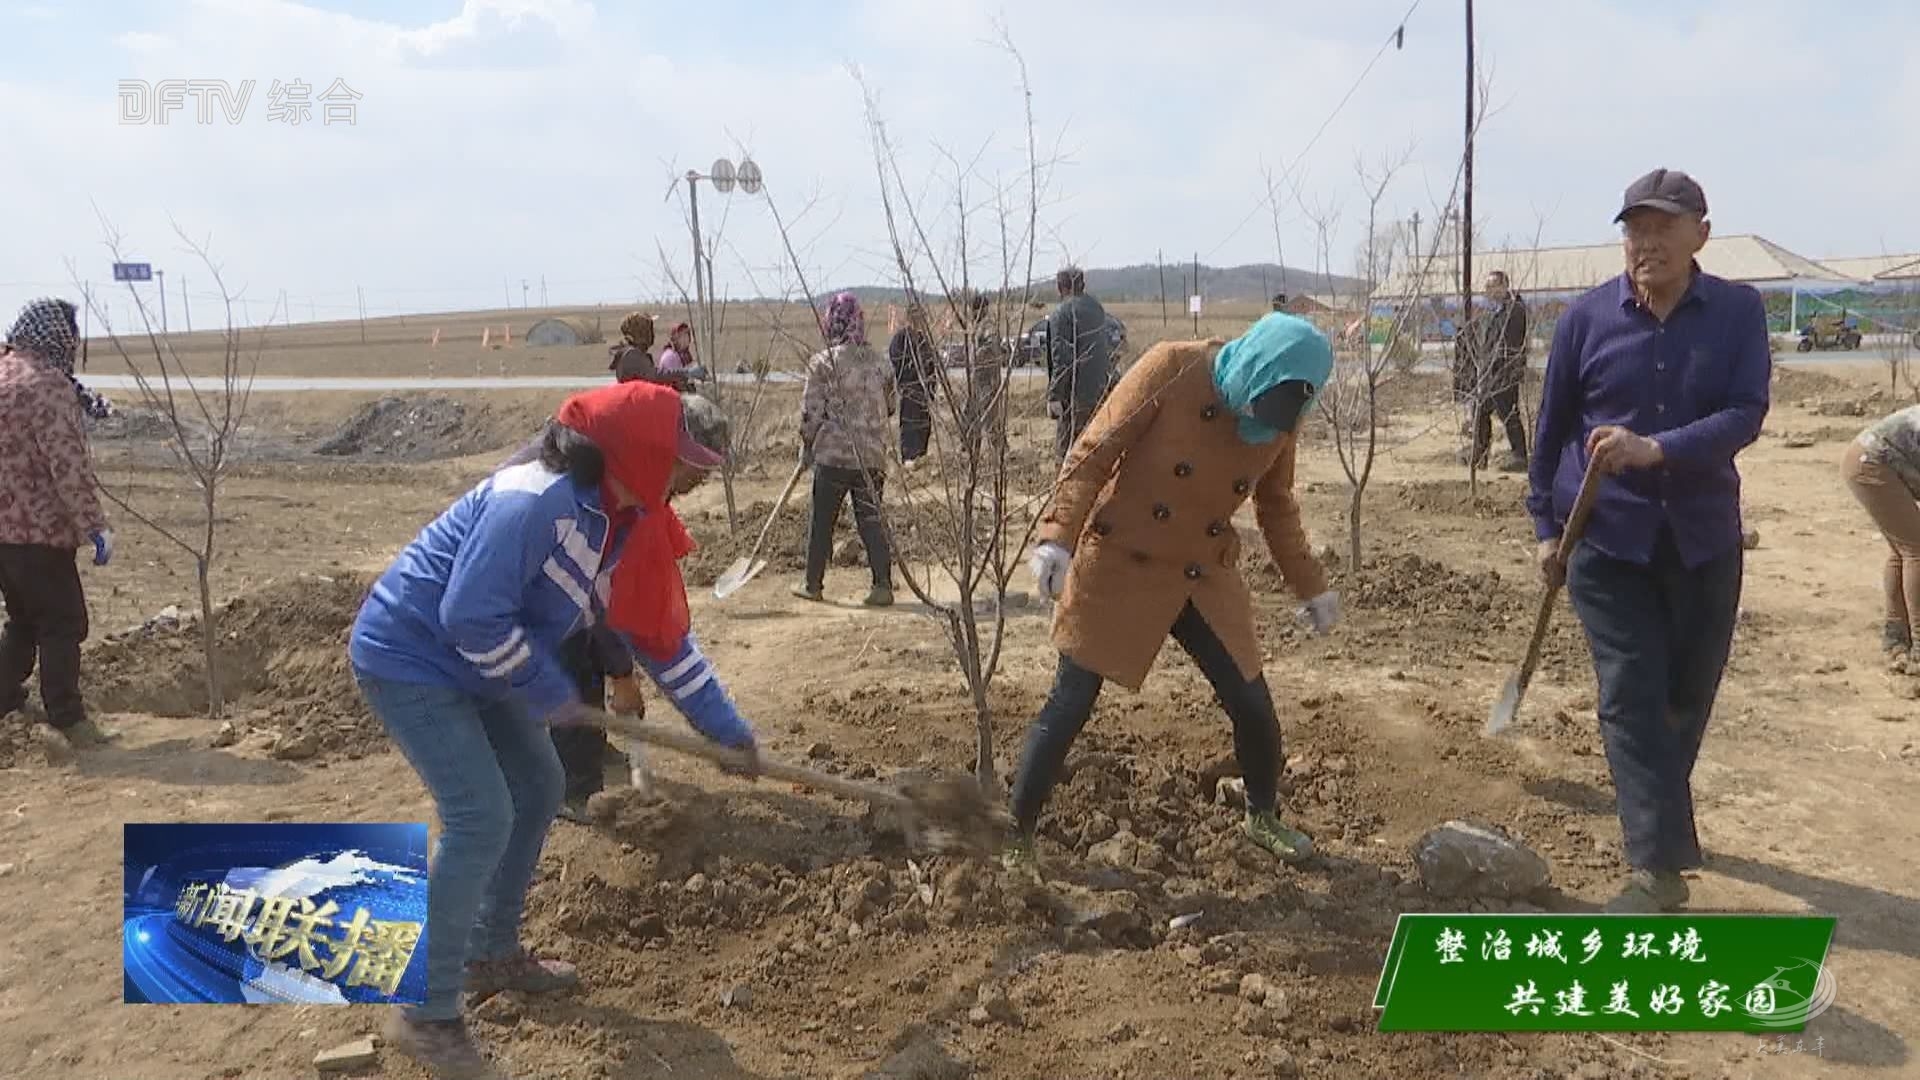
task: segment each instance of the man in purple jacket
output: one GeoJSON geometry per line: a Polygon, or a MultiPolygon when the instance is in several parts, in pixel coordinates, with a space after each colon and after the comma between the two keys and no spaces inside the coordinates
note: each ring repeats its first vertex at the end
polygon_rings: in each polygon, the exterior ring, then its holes
{"type": "Polygon", "coordinates": [[[1659,168],[1629,185],[1617,221],[1623,228],[1625,273],[1572,303],[1558,324],[1547,365],[1530,473],[1529,511],[1535,522],[1541,568],[1550,582],[1563,580],[1588,638],[1598,681],[1598,713],[1632,873],[1607,910],[1640,914],[1677,909],[1689,896],[1681,871],[1702,865],[1689,781],[1731,646],[1742,584],[1743,554],[1737,454],[1756,439],[1769,405],[1770,356],[1763,300],[1754,289],[1705,274],[1694,260],[1710,235],[1705,194],[1692,177],[1659,168]],[[1562,565],[1555,550],[1589,459],[1605,474],[1584,539],[1562,565]]]}

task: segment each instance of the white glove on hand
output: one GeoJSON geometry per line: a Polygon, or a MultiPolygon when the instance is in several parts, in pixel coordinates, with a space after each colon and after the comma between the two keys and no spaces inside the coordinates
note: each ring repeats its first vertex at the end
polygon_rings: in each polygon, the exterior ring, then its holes
{"type": "Polygon", "coordinates": [[[1328,590],[1306,602],[1301,612],[1316,635],[1325,635],[1343,619],[1338,592],[1328,590]]]}
{"type": "Polygon", "coordinates": [[[1048,406],[1048,415],[1050,419],[1058,420],[1065,415],[1066,408],[1064,403],[1056,401],[1049,401],[1048,406]]]}
{"type": "Polygon", "coordinates": [[[1039,590],[1048,600],[1058,600],[1065,586],[1072,553],[1061,545],[1051,542],[1042,542],[1032,550],[1029,565],[1039,590]]]}

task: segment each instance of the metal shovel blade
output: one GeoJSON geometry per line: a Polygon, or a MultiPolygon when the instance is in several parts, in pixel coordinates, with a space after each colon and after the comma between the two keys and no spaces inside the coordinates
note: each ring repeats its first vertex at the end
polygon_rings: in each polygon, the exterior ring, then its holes
{"type": "Polygon", "coordinates": [[[1489,737],[1501,735],[1514,721],[1520,702],[1522,690],[1518,676],[1515,675],[1508,680],[1491,710],[1482,733],[1489,737]]]}
{"type": "Polygon", "coordinates": [[[759,574],[767,565],[767,560],[749,557],[743,557],[732,564],[716,581],[713,588],[713,596],[717,599],[724,599],[737,591],[759,574]]]}

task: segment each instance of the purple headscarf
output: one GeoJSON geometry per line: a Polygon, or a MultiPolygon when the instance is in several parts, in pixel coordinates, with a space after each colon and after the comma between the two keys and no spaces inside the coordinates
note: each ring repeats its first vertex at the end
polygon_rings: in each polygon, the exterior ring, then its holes
{"type": "Polygon", "coordinates": [[[828,306],[822,328],[825,339],[829,346],[844,344],[866,345],[863,312],[857,299],[851,292],[842,292],[833,297],[828,306]]]}

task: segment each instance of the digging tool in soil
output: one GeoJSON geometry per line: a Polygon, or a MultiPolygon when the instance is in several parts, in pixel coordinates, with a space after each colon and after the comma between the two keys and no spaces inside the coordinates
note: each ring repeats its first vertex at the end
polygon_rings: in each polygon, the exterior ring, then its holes
{"type": "Polygon", "coordinates": [[[733,563],[716,581],[713,587],[713,594],[716,599],[724,599],[736,592],[761,572],[767,564],[761,556],[775,520],[779,517],[807,466],[803,461],[797,466],[776,500],[749,555],[733,563]]]}
{"type": "MultiPolygon", "coordinates": [[[[910,845],[932,851],[987,856],[998,851],[1010,833],[1007,815],[988,801],[972,777],[934,778],[905,782],[896,787],[859,782],[761,755],[758,764],[759,776],[796,783],[845,798],[864,802],[898,813],[910,845]]],[[[741,767],[747,765],[747,755],[694,734],[630,717],[589,710],[590,722],[650,745],[700,757],[725,766],[741,767]]]]}
{"type": "MultiPolygon", "coordinates": [[[[1550,624],[1557,597],[1565,579],[1561,584],[1550,585],[1544,590],[1527,652],[1519,670],[1510,678],[1492,709],[1483,730],[1485,736],[1497,736],[1509,728],[1515,719],[1522,699],[1538,664],[1545,636],[1550,624]]],[[[1557,556],[1563,567],[1581,538],[1596,498],[1600,479],[1598,470],[1591,459],[1560,539],[1557,556]]]]}

